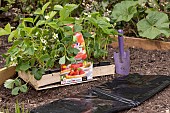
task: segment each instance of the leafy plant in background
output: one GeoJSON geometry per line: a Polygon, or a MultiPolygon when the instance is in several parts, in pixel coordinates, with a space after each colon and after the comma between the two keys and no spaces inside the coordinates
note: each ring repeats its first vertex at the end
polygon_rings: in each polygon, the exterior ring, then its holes
{"type": "Polygon", "coordinates": [[[99,12],[96,12],[92,13],[88,13],[82,16],[83,21],[84,20],[82,25],[83,27],[83,34],[85,38],[86,44],[86,48],[89,59],[91,58],[102,59],[102,60],[106,58],[108,53],[108,44],[112,42],[114,40],[109,36],[111,35],[115,35],[118,33],[115,30],[113,25],[111,24],[110,23],[109,18],[105,17],[102,17],[99,12]]]}
{"type": "MultiPolygon", "coordinates": [[[[158,3],[154,0],[149,1],[149,2],[146,0],[140,0],[136,1],[122,1],[122,2],[115,5],[111,15],[113,20],[116,22],[131,22],[131,25],[135,27],[138,31],[138,32],[141,37],[145,37],[150,39],[154,39],[160,36],[161,35],[165,35],[163,36],[168,37],[170,36],[169,23],[168,15],[164,12],[160,12],[160,8],[159,6],[158,8],[158,3]],[[150,5],[152,4],[157,4],[157,5],[150,5]],[[148,7],[146,6],[149,5],[148,7]]],[[[134,32],[136,35],[138,34],[134,31],[134,32]]]]}

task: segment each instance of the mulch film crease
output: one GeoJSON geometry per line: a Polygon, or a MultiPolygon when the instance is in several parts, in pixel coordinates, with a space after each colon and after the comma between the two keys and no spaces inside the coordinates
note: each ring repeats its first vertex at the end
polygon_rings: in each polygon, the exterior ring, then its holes
{"type": "Polygon", "coordinates": [[[135,107],[139,105],[166,87],[170,85],[170,76],[160,75],[147,75],[131,74],[123,78],[117,78],[110,82],[108,82],[99,86],[94,87],[90,90],[88,90],[84,92],[79,93],[73,96],[55,101],[51,103],[38,107],[32,110],[31,109],[31,113],[117,113],[117,112],[135,107]]]}

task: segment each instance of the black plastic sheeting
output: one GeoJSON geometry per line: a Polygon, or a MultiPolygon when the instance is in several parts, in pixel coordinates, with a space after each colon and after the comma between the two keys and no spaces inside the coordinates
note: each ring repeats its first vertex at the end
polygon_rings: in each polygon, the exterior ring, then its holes
{"type": "Polygon", "coordinates": [[[77,94],[74,96],[67,98],[61,99],[45,105],[39,107],[32,110],[31,113],[116,113],[123,110],[129,109],[136,106],[140,105],[143,102],[163,89],[169,85],[170,85],[170,76],[160,75],[146,75],[132,74],[122,78],[117,78],[110,82],[108,82],[99,86],[94,87],[90,90],[77,94]]]}

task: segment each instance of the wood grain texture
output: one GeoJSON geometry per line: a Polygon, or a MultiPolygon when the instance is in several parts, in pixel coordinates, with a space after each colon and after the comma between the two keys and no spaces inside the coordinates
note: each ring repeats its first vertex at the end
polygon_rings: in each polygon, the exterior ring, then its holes
{"type": "MultiPolygon", "coordinates": [[[[124,37],[124,44],[125,48],[130,48],[128,47],[135,48],[141,48],[145,50],[170,50],[170,42],[159,41],[157,40],[144,39],[140,38],[128,37],[124,37]]],[[[111,46],[115,48],[118,47],[118,42],[116,41],[118,41],[117,37],[113,37],[115,41],[116,42],[114,42],[110,45],[113,45],[111,46]]]]}
{"type": "Polygon", "coordinates": [[[8,79],[9,79],[15,75],[16,71],[15,70],[15,66],[11,66],[7,68],[5,67],[6,68],[1,68],[0,71],[0,85],[1,85],[8,79]]]}

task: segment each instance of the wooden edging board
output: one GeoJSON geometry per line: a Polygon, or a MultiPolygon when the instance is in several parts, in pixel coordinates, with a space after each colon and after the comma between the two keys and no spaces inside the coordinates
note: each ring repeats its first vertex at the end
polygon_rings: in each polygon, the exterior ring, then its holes
{"type": "MultiPolygon", "coordinates": [[[[145,50],[170,50],[170,42],[159,41],[157,40],[145,39],[132,37],[128,37],[124,36],[124,44],[125,48],[130,48],[128,47],[137,48],[141,48],[145,50]]],[[[114,40],[116,41],[111,44],[113,48],[119,47],[118,46],[118,39],[116,36],[112,38],[116,39],[114,40]]]]}
{"type": "Polygon", "coordinates": [[[15,66],[11,66],[9,67],[5,67],[0,69],[0,85],[1,85],[8,79],[14,76],[16,72],[15,70],[15,66]]]}
{"type": "MultiPolygon", "coordinates": [[[[40,90],[52,88],[57,87],[65,86],[66,85],[62,85],[60,82],[60,72],[44,75],[42,76],[41,80],[36,80],[33,75],[29,74],[31,73],[22,72],[18,72],[19,77],[23,79],[25,82],[29,82],[36,90],[40,90]]],[[[93,69],[93,80],[88,81],[84,81],[80,83],[87,82],[88,82],[96,80],[95,78],[98,77],[106,75],[114,75],[115,73],[115,65],[109,65],[105,66],[95,67],[93,69]]],[[[72,85],[71,83],[70,85],[72,85]]]]}

